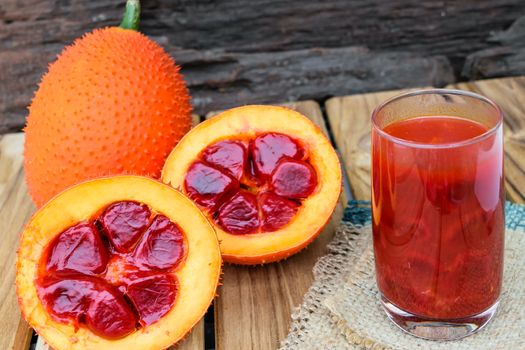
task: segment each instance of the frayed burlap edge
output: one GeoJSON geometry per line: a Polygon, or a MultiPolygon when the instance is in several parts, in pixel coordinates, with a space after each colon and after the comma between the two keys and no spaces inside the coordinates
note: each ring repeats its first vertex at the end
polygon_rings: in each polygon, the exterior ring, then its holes
{"type": "Polygon", "coordinates": [[[338,289],[341,280],[348,276],[354,267],[359,256],[350,252],[355,251],[363,251],[365,242],[359,232],[361,226],[343,222],[339,227],[332,241],[327,248],[328,253],[315,264],[313,271],[315,281],[305,295],[302,305],[293,312],[289,336],[281,343],[281,349],[363,349],[358,345],[353,347],[349,345],[345,336],[339,329],[336,322],[341,322],[321,303],[328,297],[332,296],[338,289]]]}

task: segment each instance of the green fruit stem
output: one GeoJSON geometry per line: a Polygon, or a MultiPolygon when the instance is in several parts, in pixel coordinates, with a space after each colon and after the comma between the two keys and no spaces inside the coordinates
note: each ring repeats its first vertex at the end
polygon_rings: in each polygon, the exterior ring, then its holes
{"type": "Polygon", "coordinates": [[[127,0],[125,11],[120,27],[124,29],[134,30],[138,30],[140,21],[140,0],[127,0]]]}

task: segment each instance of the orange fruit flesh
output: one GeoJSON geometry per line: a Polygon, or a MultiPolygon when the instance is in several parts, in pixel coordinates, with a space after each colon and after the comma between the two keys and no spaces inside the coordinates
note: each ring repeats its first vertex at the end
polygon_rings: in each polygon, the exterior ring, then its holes
{"type": "Polygon", "coordinates": [[[212,227],[200,211],[191,201],[175,190],[151,179],[133,176],[120,176],[89,181],[73,187],[60,194],[38,211],[28,224],[22,235],[17,264],[17,292],[23,315],[32,327],[55,349],[163,349],[182,338],[202,316],[213,299],[218,282],[221,262],[217,239],[212,227]]]}
{"type": "Polygon", "coordinates": [[[168,157],[162,173],[162,180],[185,193],[197,203],[215,226],[225,261],[243,264],[255,264],[280,260],[302,249],[315,238],[330,217],[337,202],[341,189],[341,173],[337,156],[330,143],[318,128],[304,116],[287,108],[271,106],[244,106],[227,111],[198,125],[185,136],[168,157]]]}

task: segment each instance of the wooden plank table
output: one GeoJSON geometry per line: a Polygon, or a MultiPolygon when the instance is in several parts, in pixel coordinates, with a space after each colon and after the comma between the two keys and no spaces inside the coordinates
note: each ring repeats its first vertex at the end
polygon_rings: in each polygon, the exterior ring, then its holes
{"type": "MultiPolygon", "coordinates": [[[[300,304],[304,293],[312,282],[312,266],[324,250],[340,217],[343,205],[340,203],[333,218],[321,236],[304,251],[280,263],[251,267],[225,265],[221,288],[214,303],[215,335],[215,348],[220,349],[275,349],[287,333],[292,309],[300,304]]],[[[35,210],[29,198],[23,181],[22,160],[23,136],[19,133],[0,137],[0,224],[3,229],[3,239],[0,248],[0,311],[3,317],[0,323],[0,349],[27,350],[32,333],[26,323],[20,319],[14,288],[14,262],[18,236],[24,224],[35,210]]],[[[351,189],[356,199],[370,199],[370,115],[376,104],[402,91],[390,91],[333,98],[325,103],[326,117],[324,119],[319,105],[311,100],[290,105],[316,122],[326,134],[330,129],[335,145],[341,154],[345,170],[349,176],[351,189]]],[[[505,113],[504,137],[505,141],[505,180],[508,199],[525,204],[525,107],[521,102],[525,97],[525,78],[506,78],[458,84],[449,87],[478,92],[492,99],[502,107],[505,113]]],[[[204,324],[202,320],[189,336],[180,344],[172,349],[205,349],[204,324]]],[[[40,340],[39,349],[45,348],[40,340]]]]}

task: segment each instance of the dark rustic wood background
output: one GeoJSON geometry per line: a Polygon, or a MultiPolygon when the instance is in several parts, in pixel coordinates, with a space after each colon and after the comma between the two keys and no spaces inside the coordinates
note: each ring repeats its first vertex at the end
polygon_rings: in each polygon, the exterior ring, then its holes
{"type": "MultiPolygon", "coordinates": [[[[144,0],[141,31],[160,43],[180,64],[192,94],[195,111],[199,114],[246,103],[278,102],[307,99],[323,100],[331,96],[423,85],[441,86],[456,81],[525,74],[525,0],[465,0],[443,1],[420,0],[224,0],[144,0]]],[[[125,0],[0,0],[0,133],[19,130],[23,127],[27,106],[42,74],[64,46],[90,29],[119,24],[125,0]]]]}

